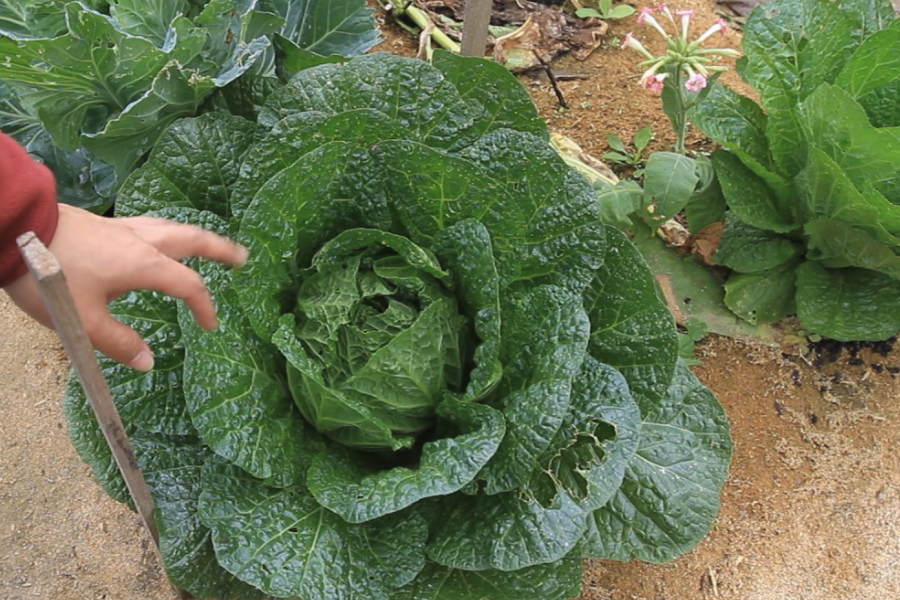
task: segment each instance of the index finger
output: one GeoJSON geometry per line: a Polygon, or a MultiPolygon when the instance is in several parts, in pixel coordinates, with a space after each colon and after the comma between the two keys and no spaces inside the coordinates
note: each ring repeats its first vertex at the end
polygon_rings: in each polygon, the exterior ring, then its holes
{"type": "Polygon", "coordinates": [[[247,259],[247,249],[225,237],[192,225],[178,223],[164,219],[148,217],[134,217],[120,220],[130,227],[135,234],[166,256],[175,260],[191,257],[204,257],[234,267],[243,265],[247,259]]]}

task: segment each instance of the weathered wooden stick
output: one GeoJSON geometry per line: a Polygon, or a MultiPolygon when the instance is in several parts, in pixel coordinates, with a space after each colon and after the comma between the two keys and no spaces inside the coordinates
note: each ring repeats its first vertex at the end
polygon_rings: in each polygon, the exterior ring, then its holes
{"type": "MultiPolygon", "coordinates": [[[[159,552],[159,536],[154,514],[154,503],[135,457],[131,444],[112,399],[110,390],[100,367],[59,264],[54,256],[32,231],[18,237],[17,242],[29,270],[36,281],[41,296],[51,317],[56,331],[68,355],[126,484],[138,513],[159,552]]],[[[191,595],[173,585],[176,594],[180,600],[190,599],[191,595]]]]}
{"type": "Polygon", "coordinates": [[[492,9],[493,0],[466,0],[464,15],[463,30],[460,54],[464,56],[471,56],[484,57],[492,9]]]}

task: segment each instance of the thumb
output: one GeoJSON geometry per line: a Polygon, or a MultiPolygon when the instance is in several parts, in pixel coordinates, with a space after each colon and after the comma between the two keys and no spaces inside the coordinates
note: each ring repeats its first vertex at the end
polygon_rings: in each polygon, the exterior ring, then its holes
{"type": "Polygon", "coordinates": [[[140,371],[149,371],[153,368],[154,360],[152,353],[149,347],[137,332],[113,318],[110,314],[106,313],[88,328],[88,334],[94,347],[110,358],[125,365],[140,371]]]}

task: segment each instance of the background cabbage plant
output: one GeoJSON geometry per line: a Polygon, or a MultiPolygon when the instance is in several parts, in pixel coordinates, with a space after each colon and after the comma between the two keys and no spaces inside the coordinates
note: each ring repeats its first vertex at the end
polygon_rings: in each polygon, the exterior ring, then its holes
{"type": "MultiPolygon", "coordinates": [[[[156,350],[156,370],[144,375],[105,361],[107,376],[156,500],[163,552],[171,580],[199,597],[341,599],[563,599],[579,595],[582,557],[668,561],[695,546],[714,523],[731,453],[727,419],[715,398],[678,359],[675,327],[646,265],[622,233],[603,225],[591,186],[565,164],[547,144],[547,131],[522,87],[500,65],[438,52],[434,64],[379,54],[305,70],[270,95],[256,122],[220,112],[177,122],[164,133],[147,163],[126,180],[117,209],[122,214],[157,214],[233,234],[250,248],[250,261],[236,272],[208,263],[198,264],[218,304],[220,327],[214,332],[201,331],[183,305],[152,293],[129,293],[113,306],[119,318],[138,329],[156,350]]],[[[126,502],[127,495],[76,383],[65,400],[73,441],[110,494],[126,502]]]]}

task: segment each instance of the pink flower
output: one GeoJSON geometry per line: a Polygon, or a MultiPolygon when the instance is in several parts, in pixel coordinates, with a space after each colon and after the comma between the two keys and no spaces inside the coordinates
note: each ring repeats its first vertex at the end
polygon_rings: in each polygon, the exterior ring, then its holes
{"type": "Polygon", "coordinates": [[[685,84],[685,89],[691,92],[698,92],[703,89],[707,86],[707,78],[699,73],[692,73],[688,79],[685,84]]]}
{"type": "Polygon", "coordinates": [[[625,37],[624,41],[619,48],[623,50],[630,49],[638,52],[649,59],[653,59],[655,57],[634,37],[632,32],[629,32],[625,37]]]}
{"type": "Polygon", "coordinates": [[[676,11],[676,15],[681,17],[682,33],[682,38],[686,41],[688,37],[689,27],[691,17],[694,15],[695,10],[689,9],[691,10],[680,10],[676,11]]]}
{"type": "Polygon", "coordinates": [[[725,33],[728,28],[727,22],[719,17],[713,25],[696,40],[691,45],[698,46],[701,44],[707,39],[713,35],[720,32],[725,33]]]}
{"type": "Polygon", "coordinates": [[[666,72],[661,74],[644,75],[639,83],[655,94],[661,94],[664,87],[664,82],[668,75],[666,72]]]}
{"type": "Polygon", "coordinates": [[[653,14],[654,10],[647,7],[644,7],[641,11],[637,19],[637,24],[647,24],[655,29],[668,41],[670,38],[668,34],[658,21],[654,18],[653,14]]]}

